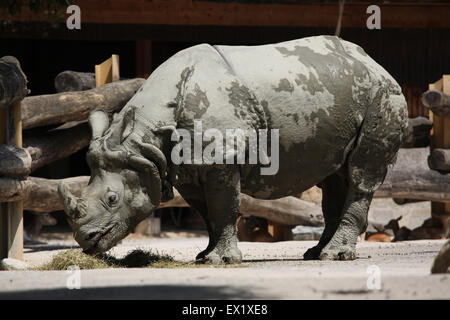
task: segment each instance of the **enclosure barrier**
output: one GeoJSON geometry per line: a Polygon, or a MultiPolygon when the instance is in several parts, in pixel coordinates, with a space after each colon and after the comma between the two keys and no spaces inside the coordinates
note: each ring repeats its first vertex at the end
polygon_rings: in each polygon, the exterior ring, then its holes
{"type": "MultiPolygon", "coordinates": [[[[0,145],[0,200],[3,208],[22,200],[24,209],[40,212],[58,211],[63,208],[57,193],[57,186],[60,180],[26,177],[36,169],[68,156],[89,145],[90,139],[90,131],[86,121],[91,110],[102,109],[112,115],[120,110],[144,83],[144,79],[119,80],[119,73],[112,71],[113,66],[118,64],[118,59],[112,57],[109,63],[99,65],[96,69],[97,74],[102,73],[103,81],[118,80],[99,86],[94,74],[64,71],[55,78],[55,85],[59,93],[55,94],[25,97],[26,81],[22,72],[24,87],[16,87],[13,96],[19,97],[13,101],[1,97],[0,109],[4,110],[22,100],[22,129],[38,128],[34,137],[25,137],[21,149],[19,143],[0,145]]],[[[385,181],[374,197],[387,197],[428,200],[441,204],[450,201],[450,174],[435,170],[448,165],[448,146],[440,152],[436,141],[440,126],[436,124],[440,116],[434,115],[433,119],[434,125],[432,140],[433,153],[429,156],[423,148],[430,144],[430,133],[433,123],[424,117],[409,119],[408,137],[400,150],[397,162],[388,172],[385,181]],[[425,165],[428,156],[431,168],[425,165]]],[[[272,223],[272,236],[284,237],[283,231],[289,226],[299,225],[320,226],[324,224],[320,206],[294,197],[288,197],[276,200],[260,200],[241,194],[241,213],[265,218],[272,223]]],[[[64,179],[69,190],[78,196],[83,187],[87,185],[89,177],[74,177],[64,179]]],[[[16,222],[5,227],[2,221],[2,240],[9,234],[20,234],[21,213],[14,216],[16,222]]],[[[175,198],[167,203],[162,203],[160,207],[179,206],[188,206],[176,191],[175,198]]],[[[10,71],[0,67],[0,79],[5,83],[4,78],[10,83],[12,78],[10,71]]],[[[438,100],[447,105],[448,97],[444,91],[438,100]]],[[[12,95],[5,90],[3,96],[12,95]]],[[[448,142],[448,133],[443,140],[448,142]]],[[[6,221],[4,213],[1,218],[6,221]]],[[[437,103],[433,102],[430,107],[437,103]]]]}
{"type": "MultiPolygon", "coordinates": [[[[423,105],[430,109],[430,118],[434,125],[432,131],[430,148],[431,152],[428,158],[428,163],[431,169],[439,171],[443,175],[450,176],[450,75],[444,75],[441,79],[436,82],[429,85],[429,90],[423,94],[422,99],[423,105]]],[[[448,238],[450,235],[450,200],[445,202],[432,202],[432,224],[442,227],[446,232],[448,238]]],[[[442,249],[436,258],[432,268],[432,273],[445,273],[450,266],[450,240],[442,249]]]]}
{"type": "MultiPolygon", "coordinates": [[[[21,69],[20,64],[14,57],[8,56],[0,58],[0,142],[2,148],[0,148],[0,180],[7,180],[16,181],[17,184],[21,184],[20,179],[28,174],[31,161],[25,153],[21,152],[22,142],[21,101],[28,93],[26,76],[21,69]],[[16,153],[18,157],[9,157],[10,153],[16,153]]],[[[23,214],[22,201],[19,200],[6,203],[0,203],[0,258],[9,257],[19,259],[23,259],[23,214]]]]}

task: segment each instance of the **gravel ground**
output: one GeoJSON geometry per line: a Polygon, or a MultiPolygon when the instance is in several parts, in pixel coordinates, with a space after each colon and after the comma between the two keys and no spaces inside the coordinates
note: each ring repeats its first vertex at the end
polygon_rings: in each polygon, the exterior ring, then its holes
{"type": "MultiPolygon", "coordinates": [[[[290,241],[274,243],[259,243],[239,242],[244,258],[244,265],[236,268],[120,269],[87,270],[80,273],[80,289],[68,290],[67,283],[72,274],[67,271],[0,271],[0,298],[81,299],[103,298],[120,299],[255,299],[263,298],[278,299],[450,299],[450,274],[431,275],[430,270],[433,260],[445,241],[441,240],[421,240],[395,243],[383,243],[361,242],[357,245],[358,256],[355,261],[303,261],[301,258],[306,249],[314,245],[316,241],[290,241]]],[[[207,237],[195,238],[158,238],[126,239],[110,252],[119,258],[129,251],[138,247],[157,250],[161,253],[166,253],[181,261],[192,261],[197,253],[207,246],[207,237]]],[[[25,251],[25,261],[31,265],[36,266],[50,260],[54,254],[72,247],[77,247],[75,242],[70,240],[53,240],[44,245],[28,246],[25,251]]]]}

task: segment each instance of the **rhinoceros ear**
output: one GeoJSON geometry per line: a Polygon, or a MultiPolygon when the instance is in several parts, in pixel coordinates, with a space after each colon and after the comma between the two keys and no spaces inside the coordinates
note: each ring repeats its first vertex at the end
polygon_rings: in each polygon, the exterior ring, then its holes
{"type": "Polygon", "coordinates": [[[89,116],[88,122],[91,129],[92,135],[92,140],[95,140],[103,136],[103,135],[109,126],[109,119],[107,113],[102,110],[94,110],[89,116]]]}
{"type": "Polygon", "coordinates": [[[126,111],[123,117],[122,122],[120,138],[120,143],[121,143],[133,132],[135,121],[135,111],[136,107],[134,106],[130,106],[126,111]]]}

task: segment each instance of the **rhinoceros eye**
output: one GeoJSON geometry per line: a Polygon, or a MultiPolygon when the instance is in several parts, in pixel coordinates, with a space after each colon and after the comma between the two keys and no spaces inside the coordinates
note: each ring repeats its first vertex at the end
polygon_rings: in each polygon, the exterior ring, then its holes
{"type": "Polygon", "coordinates": [[[118,199],[118,194],[115,192],[109,191],[106,196],[106,198],[108,205],[112,206],[117,203],[118,199]]]}

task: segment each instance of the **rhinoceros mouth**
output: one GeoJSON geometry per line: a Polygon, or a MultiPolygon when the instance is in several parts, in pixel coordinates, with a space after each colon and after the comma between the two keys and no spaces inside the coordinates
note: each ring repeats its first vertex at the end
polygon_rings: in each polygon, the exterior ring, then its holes
{"type": "Polygon", "coordinates": [[[101,242],[109,239],[111,234],[111,232],[114,228],[115,227],[114,225],[110,227],[103,232],[101,234],[94,242],[89,248],[83,250],[83,254],[84,253],[91,255],[99,253],[106,251],[107,250],[101,250],[100,245],[101,242]]]}

